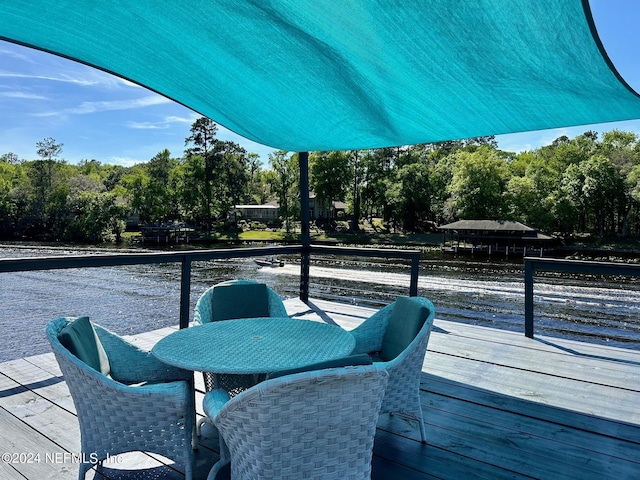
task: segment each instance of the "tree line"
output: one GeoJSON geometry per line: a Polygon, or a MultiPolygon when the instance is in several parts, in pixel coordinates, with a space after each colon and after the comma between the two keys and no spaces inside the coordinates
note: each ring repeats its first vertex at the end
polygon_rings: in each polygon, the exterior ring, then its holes
{"type": "MultiPolygon", "coordinates": [[[[357,230],[364,221],[383,231],[423,232],[459,219],[489,219],[516,220],[550,234],[571,235],[585,232],[603,237],[640,235],[640,143],[636,133],[613,130],[601,136],[591,130],[572,139],[563,135],[547,146],[517,154],[500,150],[493,136],[401,147],[351,151],[312,152],[309,157],[310,188],[325,206],[336,200],[347,202],[351,230],[357,230]]],[[[175,158],[165,149],[146,162],[129,167],[104,164],[94,159],[71,165],[62,159],[63,145],[48,137],[36,144],[37,160],[24,160],[11,153],[0,155],[0,237],[7,239],[34,239],[91,242],[120,239],[129,216],[136,211],[141,223],[183,222],[208,231],[230,227],[229,215],[236,204],[262,204],[275,200],[279,203],[282,223],[288,231],[300,214],[298,154],[279,150],[269,155],[268,164],[264,166],[257,154],[247,152],[240,145],[216,138],[217,124],[203,116],[192,124],[182,157],[175,158]]]]}

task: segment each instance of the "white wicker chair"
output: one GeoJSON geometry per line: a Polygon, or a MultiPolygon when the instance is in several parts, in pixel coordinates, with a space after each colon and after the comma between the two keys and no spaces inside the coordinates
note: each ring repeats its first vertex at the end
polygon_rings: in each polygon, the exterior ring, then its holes
{"type": "MultiPolygon", "coordinates": [[[[287,480],[310,479],[361,480],[370,479],[373,444],[378,416],[388,378],[387,370],[377,365],[367,365],[326,369],[288,375],[264,381],[228,400],[214,391],[206,395],[210,400],[203,403],[206,412],[212,419],[226,445],[230,458],[226,459],[223,446],[222,463],[231,460],[231,476],[234,480],[253,479],[274,479],[287,480]]],[[[208,479],[213,480],[220,463],[212,468],[208,479]]]]}
{"type": "MultiPolygon", "coordinates": [[[[210,322],[214,320],[212,298],[214,289],[225,286],[244,285],[258,285],[258,282],[250,280],[232,280],[219,283],[211,287],[204,292],[198,300],[195,307],[194,320],[195,324],[202,324],[210,322]]],[[[223,388],[228,391],[233,395],[244,389],[248,388],[256,383],[254,377],[249,375],[218,375],[218,387],[223,388]]],[[[268,310],[270,317],[288,317],[285,307],[280,296],[273,290],[267,286],[268,310]]],[[[207,372],[203,372],[206,391],[211,391],[214,387],[214,374],[207,372]]]]}
{"type": "MultiPolygon", "coordinates": [[[[401,354],[389,361],[376,361],[376,363],[385,367],[390,374],[389,381],[380,413],[400,414],[419,421],[421,441],[426,443],[426,434],[423,419],[420,398],[420,378],[435,313],[434,306],[430,300],[420,297],[410,297],[412,301],[428,308],[428,315],[418,333],[413,340],[401,354]]],[[[376,353],[380,351],[387,326],[396,302],[394,302],[374,314],[360,325],[351,331],[356,339],[356,346],[352,354],[368,353],[375,357],[376,353]]]]}
{"type": "MultiPolygon", "coordinates": [[[[115,334],[94,324],[96,332],[107,354],[111,367],[111,375],[107,376],[90,367],[65,348],[58,339],[58,334],[73,318],[59,318],[47,324],[46,333],[75,404],[81,435],[81,452],[85,457],[98,460],[97,469],[103,468],[101,462],[110,456],[133,451],[142,451],[156,453],[176,461],[176,467],[184,469],[186,480],[191,480],[193,464],[192,435],[195,419],[194,394],[189,381],[192,377],[192,373],[166,365],[158,361],[148,352],[139,349],[115,334]],[[146,382],[138,387],[130,384],[146,382]]],[[[82,480],[91,466],[91,462],[84,462],[80,464],[78,479],[82,480]]]]}

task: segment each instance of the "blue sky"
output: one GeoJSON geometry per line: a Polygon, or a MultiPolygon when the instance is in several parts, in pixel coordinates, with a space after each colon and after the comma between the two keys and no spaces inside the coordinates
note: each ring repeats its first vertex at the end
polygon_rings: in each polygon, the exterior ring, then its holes
{"type": "MultiPolygon", "coordinates": [[[[35,143],[49,136],[64,145],[61,157],[73,165],[84,159],[95,159],[106,164],[131,165],[149,160],[166,147],[175,158],[183,155],[184,139],[189,136],[189,128],[198,115],[186,108],[131,83],[89,67],[38,51],[0,41],[0,154],[14,152],[22,159],[37,159],[35,143]]],[[[602,41],[611,59],[627,82],[640,93],[640,63],[638,57],[640,42],[640,2],[633,0],[591,0],[592,11],[602,41]]],[[[588,130],[603,132],[616,128],[640,133],[640,120],[607,124],[566,128],[497,136],[500,149],[519,152],[547,145],[563,134],[572,138],[588,130]]],[[[258,153],[265,164],[272,149],[252,142],[220,127],[218,138],[237,142],[250,152],[258,153]]]]}

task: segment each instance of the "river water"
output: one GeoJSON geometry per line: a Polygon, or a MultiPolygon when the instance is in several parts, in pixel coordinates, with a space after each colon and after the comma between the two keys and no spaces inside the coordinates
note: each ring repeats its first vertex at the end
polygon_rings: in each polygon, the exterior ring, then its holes
{"type": "MultiPolygon", "coordinates": [[[[43,330],[50,319],[62,316],[88,315],[94,321],[121,334],[133,334],[177,324],[179,316],[180,269],[177,264],[151,265],[8,273],[0,273],[0,293],[1,317],[0,362],[50,351],[43,330]]],[[[589,277],[542,275],[536,277],[534,290],[535,333],[640,350],[640,285],[636,278],[589,277]]],[[[507,260],[494,257],[476,258],[470,257],[454,258],[448,254],[430,253],[422,258],[418,293],[431,299],[436,307],[436,318],[524,332],[524,291],[522,259],[507,260]]],[[[320,298],[378,307],[390,302],[398,295],[408,295],[409,265],[400,261],[322,257],[312,258],[310,294],[311,298],[320,298]]],[[[250,259],[198,262],[192,266],[191,313],[200,294],[211,285],[228,279],[247,278],[264,282],[285,298],[298,296],[299,266],[295,257],[284,257],[286,264],[281,268],[260,268],[250,259]]],[[[0,258],[32,257],[86,253],[95,249],[5,245],[0,247],[0,258]]]]}

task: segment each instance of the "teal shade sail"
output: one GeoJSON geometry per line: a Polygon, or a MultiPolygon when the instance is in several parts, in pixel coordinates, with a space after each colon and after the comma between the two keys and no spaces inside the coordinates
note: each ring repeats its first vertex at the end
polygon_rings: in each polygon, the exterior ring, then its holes
{"type": "Polygon", "coordinates": [[[121,76],[177,101],[241,135],[264,145],[290,151],[361,149],[412,144],[640,118],[640,97],[618,76],[597,38],[587,0],[194,0],[15,0],[0,2],[0,38],[61,55],[121,76]]]}

